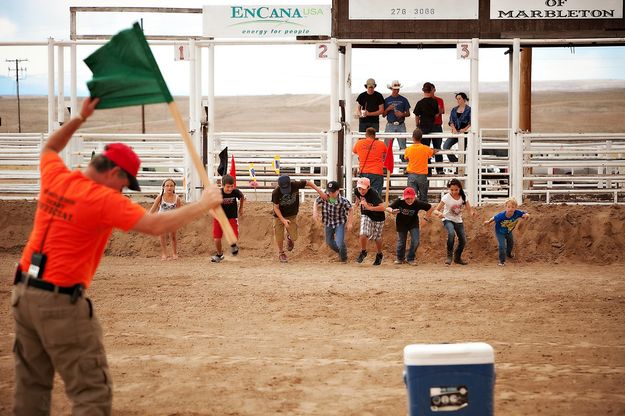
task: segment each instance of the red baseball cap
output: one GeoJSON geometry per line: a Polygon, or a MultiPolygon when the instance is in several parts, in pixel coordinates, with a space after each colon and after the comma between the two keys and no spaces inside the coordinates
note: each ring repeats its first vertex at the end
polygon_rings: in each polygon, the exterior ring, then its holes
{"type": "Polygon", "coordinates": [[[415,198],[416,196],[416,194],[414,188],[410,187],[408,187],[404,189],[403,193],[403,197],[404,199],[409,198],[415,198]]]}
{"type": "Polygon", "coordinates": [[[128,176],[129,182],[128,188],[132,190],[139,191],[141,190],[136,178],[141,162],[136,153],[128,146],[122,143],[112,143],[105,146],[105,151],[101,154],[110,160],[126,172],[128,176]]]}

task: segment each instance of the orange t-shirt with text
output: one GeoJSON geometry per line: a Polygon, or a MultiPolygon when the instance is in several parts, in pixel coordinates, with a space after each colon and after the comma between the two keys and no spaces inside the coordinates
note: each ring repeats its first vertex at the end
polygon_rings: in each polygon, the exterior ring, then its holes
{"type": "Polygon", "coordinates": [[[406,170],[407,173],[420,174],[428,174],[428,162],[429,158],[433,156],[433,149],[420,143],[415,143],[407,148],[405,151],[404,156],[408,160],[408,164],[406,170]]]}
{"type": "Polygon", "coordinates": [[[353,153],[357,154],[359,159],[359,169],[361,173],[366,173],[383,175],[383,170],[384,156],[386,152],[386,147],[382,141],[376,139],[366,138],[357,141],[353,148],[353,153]]]}
{"type": "Polygon", "coordinates": [[[67,287],[80,283],[88,287],[97,268],[113,228],[118,228],[128,232],[145,214],[145,209],[115,190],[96,183],[77,170],[70,172],[56,152],[48,151],[42,154],[40,162],[41,186],[33,228],[20,261],[21,269],[25,272],[29,269],[32,253],[42,251],[47,257],[42,279],[56,285],[67,287]],[[41,247],[45,235],[43,250],[41,247]]]}

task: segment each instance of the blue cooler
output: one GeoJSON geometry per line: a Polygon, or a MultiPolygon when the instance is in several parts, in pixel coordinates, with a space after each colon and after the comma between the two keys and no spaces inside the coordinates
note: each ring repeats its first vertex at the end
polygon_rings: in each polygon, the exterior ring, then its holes
{"type": "Polygon", "coordinates": [[[404,378],[408,393],[409,416],[443,415],[484,416],[493,415],[494,369],[494,349],[487,343],[459,343],[457,344],[419,344],[409,345],[404,348],[404,378]]]}

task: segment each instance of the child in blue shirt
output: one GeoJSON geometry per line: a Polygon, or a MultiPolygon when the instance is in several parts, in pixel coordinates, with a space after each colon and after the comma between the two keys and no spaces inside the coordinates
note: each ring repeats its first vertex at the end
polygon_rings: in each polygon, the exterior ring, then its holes
{"type": "Polygon", "coordinates": [[[505,203],[505,211],[499,213],[495,215],[488,220],[484,222],[485,226],[495,221],[495,234],[498,242],[499,266],[504,266],[505,264],[506,257],[513,258],[512,251],[514,244],[512,232],[516,226],[519,219],[529,219],[529,213],[517,209],[518,207],[518,202],[513,198],[509,198],[505,203]]]}

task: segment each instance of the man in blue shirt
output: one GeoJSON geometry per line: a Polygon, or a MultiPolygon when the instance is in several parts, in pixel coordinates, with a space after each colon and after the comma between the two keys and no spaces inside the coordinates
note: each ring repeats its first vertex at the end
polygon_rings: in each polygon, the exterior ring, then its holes
{"type": "MultiPolygon", "coordinates": [[[[391,132],[406,132],[405,118],[410,116],[410,105],[408,99],[398,93],[402,86],[398,80],[395,80],[387,87],[392,91],[390,96],[384,100],[384,109],[383,116],[387,118],[387,124],[385,130],[386,133],[391,132]]],[[[400,151],[400,159],[404,162],[403,150],[406,149],[406,138],[397,138],[400,151]]],[[[385,144],[388,148],[389,139],[385,137],[385,144]]]]}

